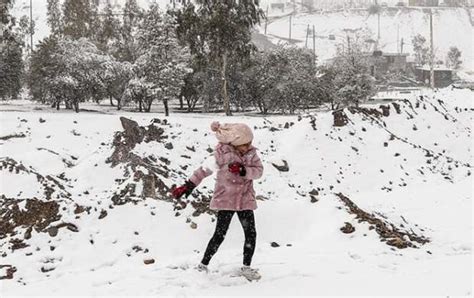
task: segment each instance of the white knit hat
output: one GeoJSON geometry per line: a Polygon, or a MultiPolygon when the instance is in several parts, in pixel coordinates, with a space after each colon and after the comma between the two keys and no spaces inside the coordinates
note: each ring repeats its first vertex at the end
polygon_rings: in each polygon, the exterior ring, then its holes
{"type": "Polygon", "coordinates": [[[250,127],[243,123],[229,123],[221,124],[216,121],[211,123],[211,130],[214,131],[219,142],[223,143],[227,143],[232,145],[237,146],[249,143],[253,141],[253,135],[252,131],[250,127]]]}

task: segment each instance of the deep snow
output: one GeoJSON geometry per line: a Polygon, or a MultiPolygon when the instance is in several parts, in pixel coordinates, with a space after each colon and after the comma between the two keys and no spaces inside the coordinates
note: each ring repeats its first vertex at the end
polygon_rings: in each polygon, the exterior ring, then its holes
{"type": "MultiPolygon", "coordinates": [[[[346,126],[334,127],[331,111],[316,112],[302,116],[277,116],[237,115],[231,118],[213,115],[173,114],[167,118],[169,124],[157,124],[169,138],[164,143],[152,142],[138,144],[133,150],[139,157],[154,156],[161,167],[160,157],[168,159],[170,177],[158,177],[168,186],[181,183],[211,154],[205,150],[216,143],[209,128],[211,121],[244,121],[254,127],[255,142],[265,167],[264,176],[255,183],[257,194],[262,196],[256,211],[257,245],[253,265],[259,268],[263,278],[255,284],[229,275],[241,264],[243,239],[240,223],[234,218],[224,243],[210,264],[211,274],[205,275],[191,269],[200,259],[214,228],[214,217],[206,213],[195,216],[191,204],[182,210],[175,210],[172,203],[160,197],[143,199],[136,196],[137,204],[114,205],[111,201],[112,194],[124,187],[124,166],[111,167],[105,160],[111,155],[114,132],[122,130],[118,116],[126,116],[147,127],[153,118],[163,119],[161,114],[120,113],[114,114],[56,112],[45,107],[41,110],[1,112],[0,137],[22,133],[27,136],[0,141],[0,161],[8,157],[22,163],[28,169],[44,176],[50,175],[65,185],[71,199],[55,197],[62,192],[56,189],[51,200],[60,201],[62,221],[78,226],[78,233],[60,228],[57,237],[33,231],[28,247],[11,251],[10,238],[23,238],[26,227],[19,227],[16,235],[0,240],[2,263],[17,267],[13,279],[0,281],[2,295],[209,295],[349,295],[353,296],[416,295],[472,295],[472,108],[472,91],[443,89],[435,93],[425,90],[423,101],[415,94],[400,102],[400,115],[390,104],[390,116],[374,118],[345,110],[350,120],[346,126]],[[358,220],[337,197],[337,192],[346,195],[361,209],[402,229],[429,238],[431,242],[412,248],[399,249],[386,244],[369,224],[358,220]],[[290,172],[279,172],[271,163],[282,164],[282,160],[288,161],[290,172]],[[347,221],[355,227],[355,232],[346,235],[339,230],[347,221]],[[75,204],[91,207],[90,213],[74,214],[75,204]],[[317,188],[316,202],[312,202],[309,193],[317,188]],[[144,259],[155,259],[155,264],[145,265],[144,259]],[[172,151],[165,148],[167,141],[173,144],[172,151]],[[272,247],[271,242],[279,243],[280,247],[272,247]],[[102,210],[108,213],[99,219],[102,210]],[[185,147],[195,147],[195,153],[185,147]]],[[[44,201],[43,187],[31,173],[15,174],[4,168],[0,171],[0,193],[19,201],[35,196],[44,201]]],[[[203,194],[211,195],[214,180],[210,176],[197,190],[203,194]]]]}

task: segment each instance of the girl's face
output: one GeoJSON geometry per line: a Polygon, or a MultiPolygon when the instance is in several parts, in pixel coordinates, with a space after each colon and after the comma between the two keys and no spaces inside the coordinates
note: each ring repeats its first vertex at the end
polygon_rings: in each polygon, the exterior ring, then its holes
{"type": "Polygon", "coordinates": [[[242,145],[236,146],[233,147],[242,154],[244,154],[249,151],[251,144],[251,142],[247,143],[242,145]]]}

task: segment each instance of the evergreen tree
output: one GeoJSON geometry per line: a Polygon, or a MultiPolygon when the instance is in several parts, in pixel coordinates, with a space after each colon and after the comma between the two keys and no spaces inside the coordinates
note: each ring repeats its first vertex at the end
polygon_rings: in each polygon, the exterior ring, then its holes
{"type": "MultiPolygon", "coordinates": [[[[14,0],[2,0],[0,3],[0,22],[3,26],[2,27],[5,31],[9,29],[9,23],[11,26],[14,22],[13,23],[13,18],[10,14],[10,10],[14,4],[14,0]]],[[[3,34],[1,36],[0,34],[0,38],[2,38],[3,34]]]]}
{"type": "Polygon", "coordinates": [[[18,35],[18,37],[21,41],[22,45],[25,47],[28,52],[31,52],[32,48],[31,50],[30,36],[35,33],[35,29],[36,25],[34,20],[32,21],[31,21],[29,16],[23,15],[20,19],[18,23],[17,29],[16,31],[18,35]]]}
{"type": "Polygon", "coordinates": [[[63,4],[63,31],[64,35],[68,36],[74,39],[79,39],[83,37],[89,38],[93,36],[94,32],[98,28],[94,27],[94,18],[98,16],[94,14],[89,0],[65,0],[63,4]]]}
{"type": "Polygon", "coordinates": [[[103,25],[103,20],[104,16],[103,16],[101,11],[100,10],[100,4],[101,0],[87,0],[89,1],[90,13],[90,28],[92,28],[88,36],[87,37],[91,41],[97,46],[101,49],[103,49],[103,48],[99,40],[99,36],[101,31],[102,31],[103,25]]]}
{"type": "Polygon", "coordinates": [[[109,52],[112,45],[116,43],[117,41],[120,28],[120,21],[116,17],[113,12],[112,6],[110,2],[107,3],[100,15],[101,16],[100,27],[97,28],[97,44],[100,49],[109,52]]]}
{"type": "Polygon", "coordinates": [[[0,45],[0,97],[5,100],[9,98],[16,99],[20,92],[22,87],[21,83],[23,74],[23,70],[24,66],[22,58],[22,49],[21,42],[15,38],[14,40],[10,40],[0,45]]]}
{"type": "Polygon", "coordinates": [[[0,96],[2,99],[13,98],[17,97],[21,89],[21,82],[23,74],[23,70],[24,66],[22,58],[23,43],[21,34],[15,28],[15,18],[10,13],[10,9],[12,8],[14,1],[12,0],[2,0],[0,8],[0,79],[0,96]]]}
{"type": "Polygon", "coordinates": [[[50,28],[53,35],[59,35],[62,29],[62,16],[59,4],[59,0],[48,0],[47,3],[47,22],[50,28]]]}
{"type": "Polygon", "coordinates": [[[15,18],[10,14],[10,10],[13,6],[14,0],[2,0],[0,3],[0,46],[4,46],[8,41],[12,41],[15,37],[14,35],[13,28],[15,24],[15,18]]]}
{"type": "Polygon", "coordinates": [[[136,33],[142,17],[143,13],[142,9],[138,5],[137,0],[127,0],[124,6],[123,10],[123,14],[122,25],[119,31],[118,38],[115,47],[114,56],[121,61],[127,61],[133,63],[138,57],[137,53],[138,51],[138,45],[135,39],[136,33]]]}
{"type": "Polygon", "coordinates": [[[143,12],[139,5],[138,6],[137,0],[127,0],[125,3],[123,10],[123,26],[122,31],[128,35],[132,35],[134,30],[138,25],[143,14],[143,12]]]}
{"type": "Polygon", "coordinates": [[[248,58],[251,52],[254,48],[251,42],[251,28],[260,22],[263,12],[259,7],[259,0],[253,0],[239,1],[233,0],[197,0],[197,7],[190,3],[185,4],[182,9],[177,12],[179,26],[178,31],[181,40],[186,42],[190,47],[193,54],[202,57],[208,57],[210,63],[220,70],[221,79],[222,83],[221,87],[224,106],[227,115],[231,115],[228,92],[228,78],[229,60],[235,57],[242,59],[248,58]]]}
{"type": "Polygon", "coordinates": [[[183,99],[185,99],[187,103],[187,111],[192,112],[196,105],[199,100],[202,93],[202,88],[204,80],[202,77],[204,76],[203,72],[198,73],[192,72],[185,75],[184,80],[184,84],[179,95],[180,104],[180,108],[183,109],[184,107],[183,103],[183,99]]]}
{"type": "Polygon", "coordinates": [[[27,80],[30,93],[33,99],[42,103],[49,103],[59,110],[61,102],[68,103],[67,99],[64,94],[64,90],[62,85],[56,79],[60,74],[62,65],[53,57],[58,50],[58,42],[56,36],[52,35],[44,39],[37,44],[36,49],[33,53],[30,59],[30,65],[27,80]]]}

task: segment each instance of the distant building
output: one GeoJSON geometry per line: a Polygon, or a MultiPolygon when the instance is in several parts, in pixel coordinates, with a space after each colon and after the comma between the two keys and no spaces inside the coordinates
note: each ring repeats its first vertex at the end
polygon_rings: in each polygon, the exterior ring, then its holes
{"type": "MultiPolygon", "coordinates": [[[[437,88],[447,87],[453,83],[453,73],[452,69],[444,68],[434,68],[434,86],[437,88]]],[[[415,74],[418,81],[428,86],[429,86],[431,81],[430,68],[428,67],[419,67],[415,69],[415,74]]]]}
{"type": "Polygon", "coordinates": [[[270,8],[271,10],[275,10],[277,9],[282,11],[282,13],[285,9],[285,4],[283,3],[272,3],[270,4],[270,8]]]}
{"type": "Polygon", "coordinates": [[[303,7],[310,10],[314,9],[331,10],[343,9],[356,8],[365,8],[373,4],[373,0],[294,0],[267,0],[269,1],[261,2],[263,7],[269,6],[272,9],[293,9],[293,5],[296,5],[296,7],[303,7]]]}
{"type": "Polygon", "coordinates": [[[283,13],[287,7],[287,1],[285,0],[270,0],[272,1],[267,1],[265,4],[261,3],[261,7],[265,7],[269,8],[273,11],[274,10],[281,10],[283,13]],[[262,6],[265,5],[267,6],[262,6]]]}
{"type": "Polygon", "coordinates": [[[309,10],[311,10],[315,9],[315,0],[301,0],[301,5],[309,10]]]}
{"type": "Polygon", "coordinates": [[[392,53],[379,51],[375,51],[370,55],[368,55],[368,59],[370,67],[370,71],[371,75],[375,77],[379,77],[390,72],[396,73],[399,72],[405,73],[407,69],[407,60],[408,54],[404,53],[392,53]]]}

